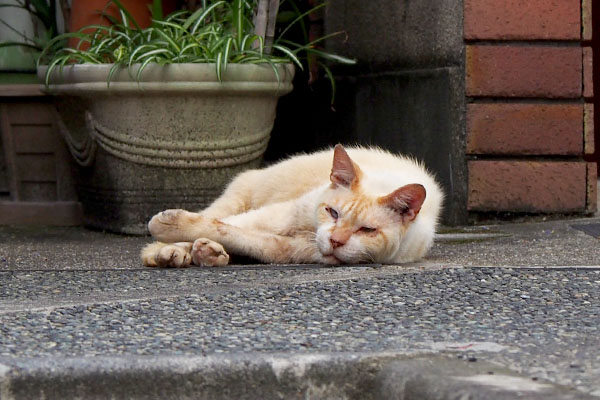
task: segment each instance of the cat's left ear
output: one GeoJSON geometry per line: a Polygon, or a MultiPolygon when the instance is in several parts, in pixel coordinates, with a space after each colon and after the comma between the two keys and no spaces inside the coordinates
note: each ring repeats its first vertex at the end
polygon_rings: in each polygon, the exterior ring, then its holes
{"type": "Polygon", "coordinates": [[[421,184],[409,184],[398,189],[386,196],[379,198],[379,203],[391,208],[401,216],[403,223],[407,223],[415,219],[419,212],[426,197],[426,190],[421,184]]]}
{"type": "Polygon", "coordinates": [[[330,179],[333,184],[350,188],[358,183],[359,180],[362,173],[359,167],[351,159],[341,144],[337,144],[334,149],[334,153],[332,170],[330,175],[330,179]]]}

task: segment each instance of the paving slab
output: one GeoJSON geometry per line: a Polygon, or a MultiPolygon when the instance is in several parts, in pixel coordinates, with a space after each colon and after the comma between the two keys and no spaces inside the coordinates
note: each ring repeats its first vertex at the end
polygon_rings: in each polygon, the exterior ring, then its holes
{"type": "MultiPolygon", "coordinates": [[[[371,398],[389,398],[390,393],[404,393],[402,398],[450,398],[468,386],[471,398],[574,398],[600,397],[600,240],[572,226],[599,223],[598,218],[444,229],[428,259],[407,265],[318,266],[237,264],[226,268],[150,269],[139,267],[138,251],[150,238],[122,236],[76,228],[0,227],[0,398],[28,398],[20,385],[46,390],[43,396],[59,398],[67,376],[74,376],[71,387],[89,387],[89,377],[112,379],[143,379],[138,365],[155,365],[155,379],[175,367],[174,379],[232,393],[239,392],[186,378],[186,371],[202,370],[209,361],[230,372],[244,356],[273,370],[272,358],[292,360],[305,357],[329,371],[351,369],[356,356],[381,366],[364,385],[371,398]],[[491,366],[505,370],[494,374],[513,378],[481,378],[491,366]],[[457,381],[457,372],[471,368],[478,370],[466,375],[471,380],[457,381]],[[542,391],[517,390],[526,381],[542,391]],[[444,363],[453,363],[449,373],[444,373],[444,363]]],[[[348,372],[346,384],[337,379],[329,392],[316,392],[305,382],[316,377],[301,374],[282,392],[310,398],[329,397],[367,398],[350,388],[353,374],[348,372]]],[[[210,391],[190,391],[190,397],[211,398],[210,391]]],[[[144,398],[148,392],[121,392],[122,396],[144,398]]],[[[171,391],[173,398],[185,398],[187,392],[171,391]]],[[[230,381],[241,383],[246,375],[235,375],[230,381]]],[[[270,376],[265,382],[285,383],[270,376]]]]}

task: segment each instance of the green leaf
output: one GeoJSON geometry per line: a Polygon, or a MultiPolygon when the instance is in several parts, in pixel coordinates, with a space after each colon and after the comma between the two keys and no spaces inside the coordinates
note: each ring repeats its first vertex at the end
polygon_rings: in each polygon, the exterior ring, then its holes
{"type": "Polygon", "coordinates": [[[45,81],[45,86],[48,87],[49,85],[50,76],[52,73],[52,72],[61,61],[63,59],[59,58],[55,58],[48,66],[48,68],[46,72],[45,81]]]}
{"type": "Polygon", "coordinates": [[[281,81],[281,79],[276,63],[275,63],[271,60],[269,58],[265,58],[266,62],[270,65],[275,75],[278,82],[278,85],[280,85],[281,81]]]}
{"type": "MultiPolygon", "coordinates": [[[[303,13],[300,13],[300,11],[297,7],[294,2],[291,2],[292,7],[293,7],[298,15],[295,19],[284,28],[282,32],[278,34],[278,38],[283,38],[286,33],[297,23],[300,22],[305,42],[308,42],[308,33],[305,26],[304,22],[304,18],[314,12],[321,8],[326,7],[327,3],[322,3],[314,7],[303,13]]],[[[277,43],[277,40],[274,41],[277,43]]]]}
{"type": "Polygon", "coordinates": [[[117,70],[122,67],[122,65],[118,63],[115,63],[110,69],[108,74],[107,81],[107,87],[110,87],[110,83],[112,79],[112,77],[117,70]]]}
{"type": "Polygon", "coordinates": [[[303,71],[303,67],[301,63],[295,54],[287,48],[279,45],[274,45],[273,48],[285,54],[303,71]]]}
{"type": "Polygon", "coordinates": [[[153,50],[143,53],[140,57],[140,59],[143,58],[150,56],[155,56],[161,54],[169,54],[173,55],[175,53],[173,53],[167,49],[161,48],[153,50]]]}
{"type": "Polygon", "coordinates": [[[221,83],[222,79],[222,67],[221,62],[222,64],[222,57],[223,55],[220,51],[217,55],[216,64],[216,70],[217,78],[221,83]]]}
{"type": "Polygon", "coordinates": [[[226,71],[227,67],[227,64],[229,59],[229,55],[231,48],[233,40],[233,38],[229,38],[226,42],[224,50],[223,59],[223,71],[226,71]]]}
{"type": "Polygon", "coordinates": [[[334,32],[329,34],[328,34],[314,40],[302,46],[304,48],[313,47],[318,43],[322,42],[332,37],[338,36],[342,34],[345,34],[345,32],[334,32]]]}
{"type": "MultiPolygon", "coordinates": [[[[168,15],[164,20],[164,22],[171,22],[175,20],[177,20],[181,18],[185,15],[189,15],[189,11],[185,10],[178,10],[180,11],[176,11],[168,15]]],[[[181,25],[179,22],[178,25],[181,25]]]]}
{"type": "Polygon", "coordinates": [[[140,66],[136,75],[136,80],[139,84],[140,78],[141,80],[141,75],[144,70],[149,63],[152,62],[153,58],[152,57],[147,59],[146,59],[140,66]]]}
{"type": "Polygon", "coordinates": [[[330,104],[333,105],[334,103],[336,91],[336,85],[334,77],[329,67],[325,64],[321,62],[318,62],[318,64],[325,72],[329,80],[332,91],[330,100],[330,104]]]}
{"type": "MultiPolygon", "coordinates": [[[[128,10],[123,5],[120,0],[109,0],[113,3],[118,7],[121,13],[125,15],[126,19],[122,22],[128,27],[127,20],[131,21],[137,30],[142,30],[142,29],[138,23],[128,10]]],[[[108,2],[107,5],[108,7],[108,2]]]]}
{"type": "Polygon", "coordinates": [[[136,57],[137,54],[148,48],[155,48],[154,46],[149,44],[145,44],[145,45],[140,46],[133,51],[130,55],[128,65],[130,69],[132,65],[132,64],[136,63],[140,58],[144,56],[144,54],[137,58],[136,57]]]}
{"type": "Polygon", "coordinates": [[[162,0],[153,0],[153,2],[151,8],[151,16],[152,20],[157,21],[161,21],[164,19],[163,10],[162,0]]]}
{"type": "Polygon", "coordinates": [[[243,22],[242,9],[243,3],[242,5],[242,0],[234,0],[232,9],[233,17],[233,23],[236,35],[238,47],[242,41],[243,33],[243,22]]]}
{"type": "Polygon", "coordinates": [[[310,48],[305,50],[308,53],[312,53],[324,59],[344,64],[356,64],[356,60],[345,57],[319,50],[310,48]]]}
{"type": "Polygon", "coordinates": [[[168,21],[153,21],[155,22],[157,26],[156,27],[157,29],[161,27],[170,28],[168,27],[172,28],[177,31],[184,32],[185,32],[185,29],[179,24],[168,21]]]}
{"type": "Polygon", "coordinates": [[[159,29],[155,29],[156,33],[166,40],[170,45],[171,46],[176,49],[177,52],[180,52],[181,49],[173,39],[163,31],[159,29]]]}
{"type": "Polygon", "coordinates": [[[191,30],[192,35],[198,28],[199,24],[203,22],[208,14],[209,14],[218,7],[227,4],[225,1],[218,1],[209,7],[205,9],[202,8],[193,13],[185,22],[182,27],[187,30],[194,24],[191,30]]]}
{"type": "Polygon", "coordinates": [[[246,34],[243,39],[239,46],[239,50],[242,51],[251,48],[252,43],[256,40],[260,40],[258,35],[246,34]]]}

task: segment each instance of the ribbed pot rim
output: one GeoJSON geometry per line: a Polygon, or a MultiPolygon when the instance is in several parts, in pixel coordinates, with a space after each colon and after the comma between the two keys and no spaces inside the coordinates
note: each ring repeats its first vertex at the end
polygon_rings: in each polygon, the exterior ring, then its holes
{"type": "MultiPolygon", "coordinates": [[[[151,63],[146,66],[138,81],[136,75],[140,64],[135,64],[130,68],[124,67],[117,70],[111,78],[110,83],[127,82],[143,83],[148,82],[216,82],[224,83],[239,82],[269,82],[288,83],[292,81],[295,71],[292,63],[276,65],[279,78],[270,65],[266,64],[228,64],[219,82],[216,71],[216,63],[186,63],[159,65],[151,63]]],[[[51,73],[49,81],[50,85],[89,83],[106,83],[109,72],[114,64],[76,64],[58,67],[51,73]]],[[[40,66],[36,72],[41,82],[45,82],[47,66],[40,66]]]]}

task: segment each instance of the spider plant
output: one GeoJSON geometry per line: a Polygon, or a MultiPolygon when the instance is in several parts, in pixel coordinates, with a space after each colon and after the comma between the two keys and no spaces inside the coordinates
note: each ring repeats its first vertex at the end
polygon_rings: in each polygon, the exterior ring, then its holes
{"type": "Polygon", "coordinates": [[[105,15],[111,22],[110,26],[90,25],[77,32],[60,35],[51,41],[44,51],[40,60],[48,62],[46,85],[53,70],[72,64],[89,63],[96,64],[113,63],[107,78],[108,86],[116,70],[127,68],[138,82],[144,70],[151,62],[162,65],[176,63],[214,63],[219,81],[228,65],[234,63],[269,64],[279,80],[276,64],[293,63],[302,70],[310,54],[316,56],[333,84],[333,77],[324,60],[329,60],[342,63],[355,63],[350,59],[329,53],[318,48],[318,44],[333,35],[325,36],[311,42],[297,43],[286,36],[293,26],[302,26],[307,15],[325,5],[319,5],[305,12],[301,12],[292,0],[287,0],[293,11],[293,17],[287,14],[287,24],[279,29],[276,38],[274,26],[275,17],[271,11],[270,19],[271,25],[265,28],[264,19],[260,18],[265,0],[203,0],[201,8],[193,12],[183,10],[175,12],[163,18],[161,14],[160,0],[155,0],[152,10],[153,21],[150,27],[143,30],[119,0],[110,0],[118,7],[119,19],[105,15]],[[59,48],[50,60],[46,58],[56,44],[70,37],[78,38],[80,42],[76,48],[59,48]],[[89,48],[83,50],[82,43],[89,43],[89,48]]]}

